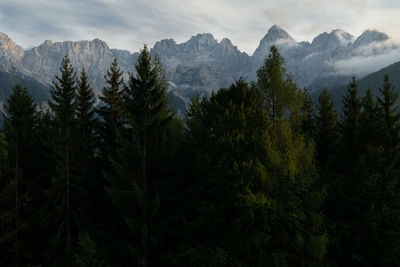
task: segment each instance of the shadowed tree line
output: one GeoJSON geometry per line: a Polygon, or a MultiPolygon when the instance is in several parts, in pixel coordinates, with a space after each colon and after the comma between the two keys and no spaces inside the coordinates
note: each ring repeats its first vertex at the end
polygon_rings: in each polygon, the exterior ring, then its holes
{"type": "Polygon", "coordinates": [[[383,80],[379,96],[374,96],[370,90],[360,98],[356,78],[348,85],[341,112],[336,111],[329,91],[323,90],[315,104],[306,89],[299,89],[284,68],[284,61],[275,46],[271,47],[269,55],[257,73],[257,81],[249,84],[240,79],[227,88],[222,88],[208,97],[194,97],[188,106],[186,116],[182,118],[169,108],[165,73],[157,57],[152,57],[145,45],[135,65],[136,71],[125,80],[115,59],[105,76],[106,85],[99,96],[100,103],[95,105],[96,99],[84,69],[76,73],[67,55],[63,58],[59,75],[55,77],[50,98],[46,104],[36,105],[27,88],[16,86],[5,105],[3,130],[0,134],[0,265],[11,266],[397,266],[400,262],[400,115],[398,109],[398,94],[386,74],[383,80]]]}

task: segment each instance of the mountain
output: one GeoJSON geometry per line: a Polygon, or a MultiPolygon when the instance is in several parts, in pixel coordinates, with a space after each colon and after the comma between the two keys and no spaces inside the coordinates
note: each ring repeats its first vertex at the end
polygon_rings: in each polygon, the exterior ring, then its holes
{"type": "Polygon", "coordinates": [[[351,80],[351,76],[355,75],[360,78],[383,67],[395,62],[396,58],[389,58],[389,55],[400,54],[400,46],[393,43],[386,34],[377,31],[367,30],[360,36],[356,38],[350,34],[340,29],[333,30],[329,33],[325,32],[320,34],[313,39],[311,43],[307,42],[297,42],[287,33],[278,26],[273,26],[261,41],[252,58],[252,68],[249,74],[249,80],[256,80],[255,71],[263,64],[263,60],[268,54],[267,48],[274,44],[277,46],[285,61],[287,71],[292,74],[296,83],[301,87],[308,87],[310,91],[315,91],[323,87],[333,88],[345,84],[351,80]],[[365,63],[371,63],[367,66],[365,63]]]}
{"type": "Polygon", "coordinates": [[[55,76],[59,74],[60,62],[67,53],[76,71],[80,71],[83,67],[86,71],[89,79],[98,94],[104,85],[104,76],[113,59],[117,58],[120,68],[126,73],[131,72],[138,56],[137,53],[132,54],[127,51],[110,49],[106,43],[98,39],[90,41],[83,41],[73,42],[69,41],[61,42],[53,42],[49,40],[45,41],[44,43],[25,52],[22,60],[22,64],[29,72],[32,77],[45,84],[51,84],[55,76]]]}
{"type": "MultiPolygon", "coordinates": [[[[286,62],[286,68],[293,76],[296,83],[301,87],[307,86],[312,92],[324,87],[335,88],[348,82],[353,74],[360,78],[371,73],[396,61],[396,57],[400,55],[400,47],[392,42],[386,34],[372,30],[368,30],[356,38],[347,32],[338,29],[320,34],[310,42],[298,42],[279,26],[274,24],[267,32],[251,56],[239,50],[228,38],[217,41],[211,33],[204,33],[193,36],[187,41],[179,44],[172,39],[166,39],[156,42],[150,51],[154,55],[158,55],[166,72],[171,96],[180,100],[175,101],[180,106],[188,102],[194,94],[208,94],[222,87],[227,87],[238,78],[242,77],[249,82],[256,80],[256,71],[263,63],[268,54],[271,45],[276,45],[286,62]]],[[[16,75],[24,79],[35,79],[45,87],[49,87],[57,74],[63,57],[68,54],[76,71],[85,68],[94,90],[98,95],[105,84],[104,77],[113,59],[117,59],[126,81],[129,73],[134,73],[134,66],[139,54],[125,50],[111,49],[103,40],[53,42],[49,40],[36,47],[26,50],[14,43],[6,34],[0,33],[0,71],[16,75]]]]}
{"type": "Polygon", "coordinates": [[[354,47],[358,48],[359,47],[368,45],[374,42],[381,42],[385,41],[389,39],[388,35],[385,34],[374,30],[367,30],[360,36],[356,39],[354,43],[354,47]]]}
{"type": "Polygon", "coordinates": [[[162,40],[156,43],[151,51],[152,54],[157,54],[166,70],[167,77],[171,88],[186,99],[190,99],[195,93],[209,93],[223,87],[229,86],[232,82],[241,76],[245,76],[251,63],[251,58],[245,53],[239,51],[237,47],[233,45],[229,39],[223,39],[219,42],[209,33],[195,35],[187,42],[177,45],[173,39],[162,40]]]}

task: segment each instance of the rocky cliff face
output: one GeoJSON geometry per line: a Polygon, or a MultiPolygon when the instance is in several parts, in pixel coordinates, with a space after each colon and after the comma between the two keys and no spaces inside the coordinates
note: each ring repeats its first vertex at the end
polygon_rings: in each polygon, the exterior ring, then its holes
{"type": "Polygon", "coordinates": [[[223,87],[229,86],[230,83],[239,77],[245,75],[251,63],[251,58],[245,53],[240,52],[237,47],[232,44],[230,40],[224,39],[219,42],[209,33],[195,35],[188,41],[181,44],[176,44],[172,39],[157,42],[151,52],[158,55],[166,71],[168,79],[172,88],[183,96],[187,97],[191,97],[194,92],[210,92],[223,87]]]}
{"type": "Polygon", "coordinates": [[[74,67],[77,72],[84,68],[86,71],[93,87],[99,92],[104,85],[104,76],[113,59],[117,58],[121,69],[127,73],[133,70],[133,66],[137,58],[137,54],[132,54],[126,51],[110,49],[106,43],[98,39],[90,41],[84,41],[72,42],[70,41],[54,43],[48,40],[39,46],[25,52],[22,63],[34,78],[46,84],[51,84],[55,76],[59,74],[59,70],[62,59],[66,54],[69,56],[74,67]]]}
{"type": "Polygon", "coordinates": [[[23,48],[17,45],[5,34],[0,32],[0,70],[12,73],[26,73],[26,71],[21,63],[21,61],[24,55],[24,51],[23,48]]]}
{"type": "Polygon", "coordinates": [[[256,71],[263,63],[268,54],[268,50],[271,45],[276,45],[285,60],[287,71],[292,74],[296,83],[301,87],[309,87],[311,91],[319,89],[322,87],[334,87],[347,83],[352,75],[361,77],[366,75],[399,60],[398,58],[387,59],[378,61],[373,59],[380,55],[382,57],[396,53],[400,54],[400,46],[390,43],[387,35],[381,32],[368,30],[356,39],[351,34],[339,29],[323,33],[314,38],[311,44],[307,42],[295,42],[291,36],[278,26],[275,25],[270,29],[265,37],[261,40],[260,44],[253,54],[252,59],[251,70],[248,75],[248,80],[256,80],[256,71]],[[375,63],[375,68],[366,68],[362,64],[367,61],[375,63]],[[347,73],[341,70],[347,70],[347,73]]]}
{"type": "MultiPolygon", "coordinates": [[[[240,77],[253,82],[256,78],[256,71],[263,63],[268,54],[271,45],[276,45],[284,58],[288,72],[292,73],[297,84],[301,87],[306,86],[314,89],[331,84],[346,82],[348,77],[354,73],[343,74],[337,72],[346,62],[355,59],[363,59],[381,55],[390,55],[395,51],[400,51],[400,47],[389,42],[389,38],[386,34],[375,31],[366,31],[356,39],[351,35],[341,30],[334,30],[329,33],[323,33],[314,38],[312,42],[296,42],[288,33],[275,24],[260,42],[252,56],[242,52],[228,39],[223,39],[218,42],[210,33],[198,34],[184,43],[178,44],[172,39],[167,39],[157,42],[151,50],[151,54],[157,54],[161,61],[166,72],[170,87],[174,94],[186,100],[198,92],[207,94],[222,87],[226,87],[240,77]]],[[[125,80],[129,73],[134,73],[134,65],[138,57],[138,53],[131,53],[125,50],[110,49],[106,43],[98,39],[74,42],[69,41],[59,42],[46,41],[37,47],[25,51],[11,40],[7,35],[0,33],[0,71],[10,72],[30,76],[45,84],[51,84],[54,79],[55,75],[59,74],[60,63],[65,54],[68,54],[77,73],[84,67],[95,90],[98,94],[104,85],[104,76],[114,57],[118,60],[120,67],[125,73],[125,80]]],[[[394,58],[387,65],[399,60],[394,58]]]]}

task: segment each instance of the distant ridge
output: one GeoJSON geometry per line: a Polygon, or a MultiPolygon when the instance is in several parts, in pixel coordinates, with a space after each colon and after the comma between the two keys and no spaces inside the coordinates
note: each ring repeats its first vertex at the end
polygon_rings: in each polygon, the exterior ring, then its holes
{"type": "MultiPolygon", "coordinates": [[[[184,103],[188,103],[191,97],[196,94],[208,94],[222,87],[227,87],[241,76],[248,82],[256,80],[256,71],[263,63],[269,52],[270,45],[276,45],[285,60],[287,71],[291,73],[299,87],[307,87],[312,91],[316,91],[323,87],[335,88],[346,83],[353,73],[341,73],[341,67],[354,59],[367,59],[385,55],[399,54],[399,58],[393,57],[388,57],[373,68],[366,70],[363,62],[363,71],[357,74],[360,78],[376,70],[400,60],[400,46],[393,44],[385,33],[371,30],[367,30],[360,36],[356,38],[347,32],[338,29],[323,33],[315,37],[312,42],[297,42],[281,27],[275,25],[270,27],[257,48],[251,56],[243,52],[228,39],[216,40],[211,33],[203,33],[192,36],[187,42],[177,43],[172,39],[166,39],[156,42],[151,50],[152,54],[158,55],[166,72],[170,91],[184,103]]],[[[134,73],[134,66],[139,53],[131,53],[127,50],[111,49],[103,40],[54,42],[48,40],[36,47],[26,50],[16,44],[5,33],[0,33],[0,71],[32,78],[49,87],[58,71],[63,55],[68,54],[76,71],[85,68],[91,83],[98,95],[105,84],[104,77],[112,60],[117,59],[126,81],[129,73],[134,73]]]]}

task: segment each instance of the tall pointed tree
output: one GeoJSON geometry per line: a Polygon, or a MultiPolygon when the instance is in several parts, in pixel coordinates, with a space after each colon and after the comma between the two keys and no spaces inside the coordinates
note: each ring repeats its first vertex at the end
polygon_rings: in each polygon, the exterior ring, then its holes
{"type": "Polygon", "coordinates": [[[117,60],[115,58],[110,67],[110,68],[104,78],[106,82],[107,86],[103,88],[102,93],[99,97],[101,102],[97,111],[101,118],[99,135],[101,140],[100,150],[101,156],[105,162],[106,165],[109,160],[109,157],[117,157],[115,152],[119,147],[117,138],[118,132],[122,130],[124,122],[124,116],[123,99],[125,88],[123,78],[123,73],[118,66],[117,60]]]}
{"type": "Polygon", "coordinates": [[[75,167],[76,176],[79,178],[79,184],[82,194],[83,215],[80,217],[85,217],[87,223],[89,220],[91,210],[89,206],[91,203],[90,195],[94,195],[96,193],[98,182],[94,180],[95,172],[95,133],[95,127],[97,122],[94,116],[95,112],[94,107],[95,99],[93,90],[88,82],[88,78],[84,69],[82,69],[77,85],[77,92],[75,101],[76,103],[76,128],[75,126],[76,136],[74,144],[76,166],[75,167]]]}
{"type": "Polygon", "coordinates": [[[125,204],[117,202],[117,195],[130,187],[135,200],[134,206],[128,211],[123,211],[136,243],[133,249],[140,266],[152,265],[150,256],[154,253],[150,247],[154,236],[152,232],[152,218],[156,213],[158,198],[157,187],[162,178],[162,162],[164,135],[167,124],[171,118],[166,95],[167,85],[164,72],[158,59],[152,58],[146,45],[141,51],[137,62],[135,66],[136,74],[130,74],[129,83],[124,101],[124,106],[126,110],[127,122],[129,136],[118,135],[123,145],[118,158],[113,161],[121,177],[118,179],[110,177],[109,181],[111,185],[108,191],[115,204],[120,207],[125,204]]]}
{"type": "Polygon", "coordinates": [[[279,53],[277,47],[273,45],[270,49],[268,57],[265,60],[264,64],[257,72],[257,84],[260,90],[264,92],[265,98],[266,107],[270,114],[271,119],[274,121],[280,118],[284,115],[285,110],[285,106],[286,94],[287,90],[285,84],[285,78],[286,70],[284,67],[284,62],[283,58],[279,53]]]}
{"type": "Polygon", "coordinates": [[[400,138],[399,134],[400,130],[400,115],[397,102],[399,98],[399,94],[395,92],[393,84],[390,82],[389,75],[385,74],[382,88],[379,89],[381,96],[378,97],[378,103],[381,120],[381,125],[383,129],[383,132],[381,137],[383,141],[384,151],[384,156],[387,162],[392,160],[399,152],[399,148],[400,138]]]}
{"type": "Polygon", "coordinates": [[[12,161],[10,165],[13,171],[13,178],[12,183],[14,190],[14,203],[15,239],[15,265],[19,265],[20,254],[19,233],[23,228],[26,228],[27,218],[21,218],[20,211],[21,207],[26,204],[29,184],[33,182],[31,181],[32,169],[32,162],[34,157],[33,144],[32,142],[35,138],[34,130],[35,122],[35,106],[32,97],[26,88],[16,85],[12,93],[7,102],[5,110],[6,113],[4,126],[9,145],[9,156],[12,161]]]}
{"type": "Polygon", "coordinates": [[[291,75],[286,73],[284,66],[284,61],[276,47],[272,45],[270,52],[264,64],[257,73],[257,86],[264,94],[265,107],[272,122],[269,132],[271,136],[271,144],[267,150],[268,159],[265,164],[270,173],[273,189],[271,194],[276,206],[272,213],[275,219],[271,223],[271,231],[272,235],[268,248],[271,252],[271,263],[308,265],[312,262],[322,263],[326,252],[327,239],[324,233],[323,216],[321,212],[324,192],[316,174],[314,162],[314,148],[312,143],[307,142],[301,127],[304,120],[303,112],[305,97],[304,92],[296,86],[291,75]],[[288,214],[294,214],[292,218],[287,217],[288,214]],[[311,246],[312,241],[319,245],[311,246]],[[277,223],[278,221],[287,223],[277,223]],[[296,242],[291,241],[296,238],[296,242]]]}
{"type": "Polygon", "coordinates": [[[317,154],[318,164],[322,167],[329,166],[329,159],[332,160],[332,156],[337,143],[338,133],[338,115],[334,108],[334,103],[329,92],[325,88],[318,98],[317,112],[316,117],[316,132],[315,139],[317,154]]]}
{"type": "Polygon", "coordinates": [[[59,154],[57,162],[57,170],[58,174],[54,181],[54,188],[60,188],[61,190],[58,196],[61,197],[58,209],[62,210],[61,219],[58,232],[64,232],[66,259],[68,266],[72,261],[72,241],[71,225],[72,221],[71,212],[71,192],[73,185],[71,177],[71,168],[73,135],[76,118],[76,104],[75,100],[76,88],[76,74],[68,56],[66,54],[62,61],[60,70],[61,75],[56,77],[56,81],[53,82],[53,87],[51,91],[51,99],[49,105],[54,115],[54,123],[57,147],[56,150],[59,154]]]}

